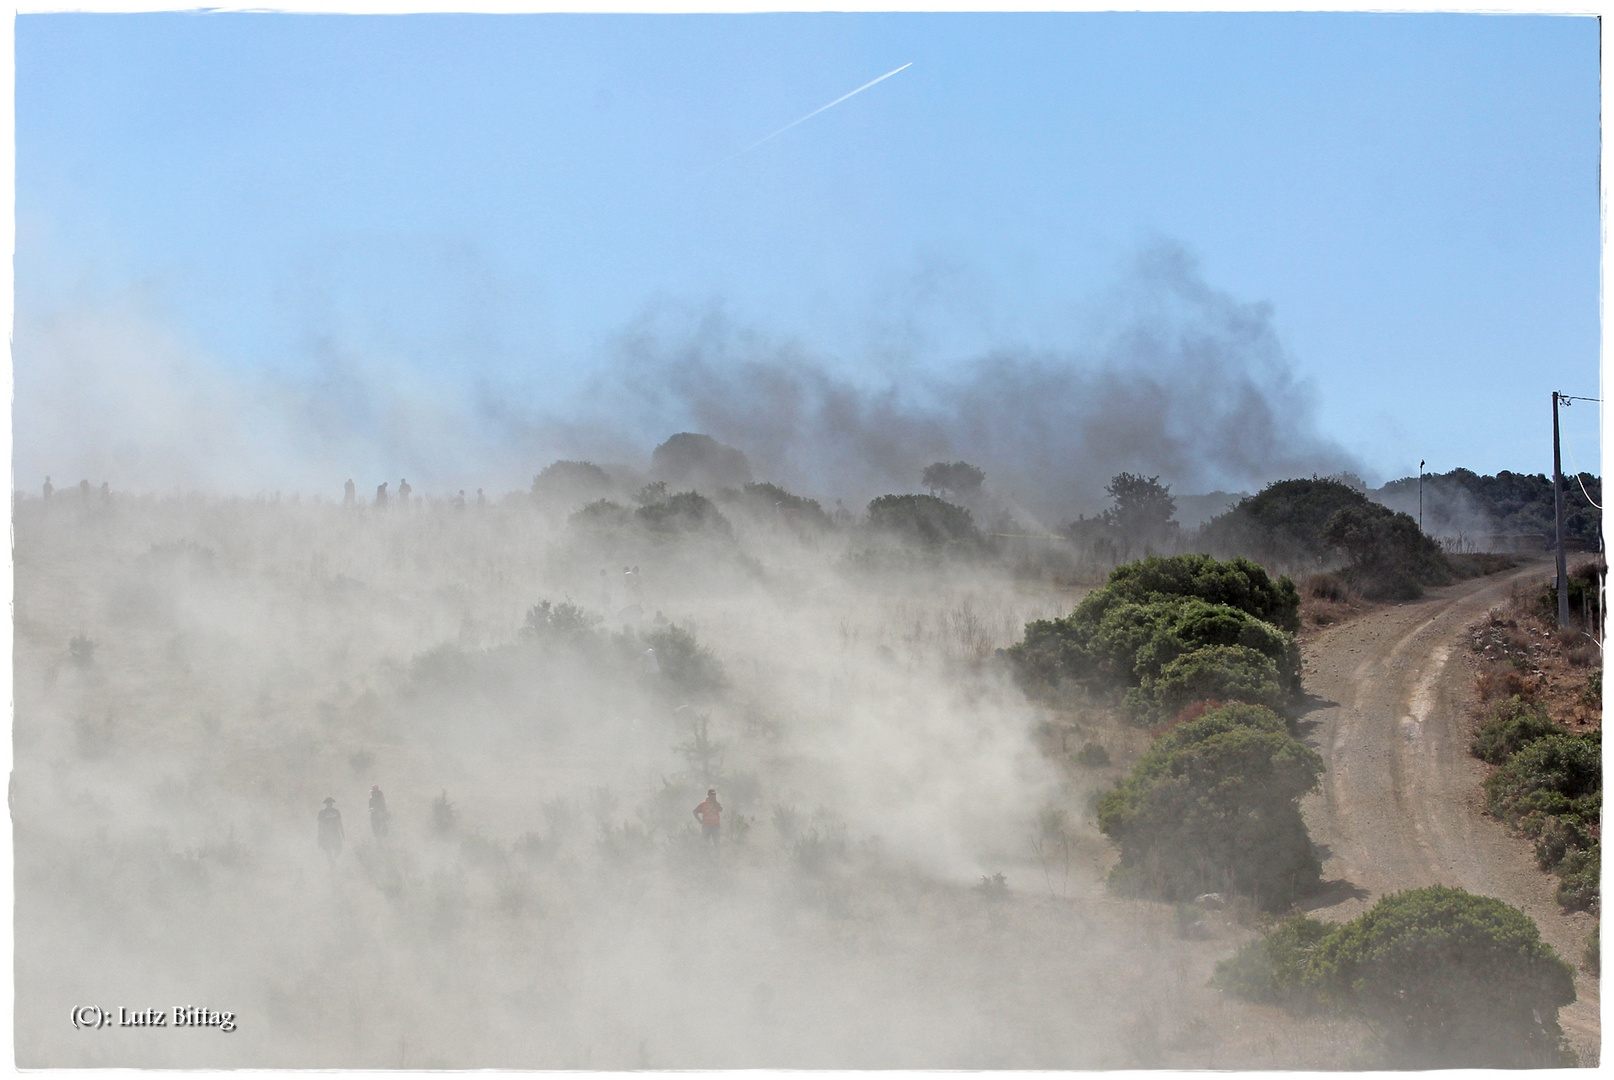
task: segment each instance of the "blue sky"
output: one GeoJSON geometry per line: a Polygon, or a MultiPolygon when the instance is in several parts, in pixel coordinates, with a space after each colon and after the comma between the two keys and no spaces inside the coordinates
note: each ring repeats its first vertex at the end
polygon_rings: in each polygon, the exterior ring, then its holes
{"type": "MultiPolygon", "coordinates": [[[[1305,425],[1379,481],[1430,468],[1550,470],[1548,393],[1598,393],[1598,39],[1595,19],[1438,15],[882,15],[365,17],[238,15],[28,15],[17,18],[17,472],[98,470],[156,486],[162,461],[133,451],[150,430],[110,431],[125,412],[62,380],[64,349],[131,349],[121,368],[155,365],[174,377],[328,398],[316,424],[362,434],[386,427],[365,400],[377,378],[433,401],[463,400],[459,420],[432,413],[438,441],[466,444],[446,483],[509,443],[477,436],[478,419],[518,398],[529,415],[575,412],[635,327],[686,338],[719,312],[727,333],[798,353],[851,386],[920,385],[998,353],[1081,354],[1139,253],[1166,244],[1187,253],[1207,287],[1265,313],[1310,412],[1305,425]],[[884,72],[914,66],[736,158],[741,148],[884,72]],[[333,390],[332,356],[367,374],[333,390]]],[[[1595,468],[1595,412],[1566,417],[1577,463],[1595,468]]],[[[256,416],[270,454],[298,435],[270,410],[256,416]]],[[[385,448],[364,457],[376,470],[432,466],[385,448]]],[[[546,435],[511,456],[567,449],[546,435]]],[[[646,449],[672,431],[628,432],[646,449]]]]}

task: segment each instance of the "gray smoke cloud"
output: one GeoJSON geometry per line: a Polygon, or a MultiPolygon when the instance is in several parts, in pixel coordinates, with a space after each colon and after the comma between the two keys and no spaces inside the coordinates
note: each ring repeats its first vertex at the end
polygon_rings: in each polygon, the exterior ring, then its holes
{"type": "Polygon", "coordinates": [[[1361,468],[1343,448],[1317,431],[1310,387],[1296,376],[1266,304],[1241,302],[1206,283],[1193,259],[1179,246],[1161,243],[1142,252],[1123,281],[1098,303],[1089,343],[1066,351],[1002,350],[937,375],[914,371],[873,387],[855,381],[797,344],[773,342],[714,313],[688,318],[681,328],[651,317],[621,337],[613,363],[594,385],[589,399],[604,404],[586,419],[565,425],[573,446],[621,453],[624,432],[700,431],[745,451],[758,474],[806,491],[864,496],[916,488],[925,464],[961,457],[986,469],[992,489],[1051,518],[1099,505],[1104,484],[1120,470],[1158,475],[1182,491],[1255,488],[1272,479],[1361,468]],[[606,429],[616,437],[591,444],[606,429]]]}
{"type": "Polygon", "coordinates": [[[1266,304],[1242,302],[1211,286],[1182,246],[1161,242],[1143,249],[1113,288],[1090,301],[1081,342],[1064,349],[1006,348],[945,368],[879,357],[878,375],[854,374],[846,358],[820,355],[799,342],[779,340],[710,311],[660,309],[644,316],[614,340],[585,392],[560,404],[498,363],[444,370],[374,354],[338,338],[322,338],[299,370],[245,370],[220,361],[162,323],[139,294],[88,310],[19,310],[16,333],[16,469],[24,488],[52,474],[59,487],[85,477],[124,490],[335,491],[351,475],[363,490],[405,475],[419,491],[520,488],[556,457],[644,467],[653,448],[678,431],[702,432],[745,452],[757,477],[813,494],[862,500],[884,492],[916,490],[925,464],[963,458],[987,470],[989,492],[1050,522],[1100,506],[1104,482],[1121,470],[1157,475],[1180,492],[1253,489],[1272,479],[1361,468],[1340,446],[1317,430],[1310,386],[1297,376],[1266,304]]]}

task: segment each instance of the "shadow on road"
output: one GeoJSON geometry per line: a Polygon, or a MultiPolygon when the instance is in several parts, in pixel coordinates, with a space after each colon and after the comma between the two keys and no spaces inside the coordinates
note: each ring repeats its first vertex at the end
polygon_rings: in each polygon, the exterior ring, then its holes
{"type": "MultiPolygon", "coordinates": [[[[1348,900],[1366,900],[1370,895],[1370,891],[1342,878],[1322,881],[1316,890],[1297,902],[1296,907],[1308,912],[1335,906],[1348,900]]],[[[1319,854],[1324,855],[1320,849],[1319,854]]]]}

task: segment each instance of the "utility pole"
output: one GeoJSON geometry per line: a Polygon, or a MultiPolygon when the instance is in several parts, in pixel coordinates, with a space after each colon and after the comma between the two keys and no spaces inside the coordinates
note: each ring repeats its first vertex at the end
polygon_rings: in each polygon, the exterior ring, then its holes
{"type": "Polygon", "coordinates": [[[1563,494],[1563,480],[1561,472],[1559,410],[1560,392],[1552,393],[1553,417],[1554,495],[1556,530],[1556,570],[1558,621],[1561,628],[1569,625],[1568,584],[1567,580],[1563,494]]]}
{"type": "Polygon", "coordinates": [[[1423,497],[1422,488],[1424,468],[1426,463],[1424,460],[1420,460],[1419,471],[1419,526],[1421,534],[1424,530],[1423,521],[1423,497]]]}

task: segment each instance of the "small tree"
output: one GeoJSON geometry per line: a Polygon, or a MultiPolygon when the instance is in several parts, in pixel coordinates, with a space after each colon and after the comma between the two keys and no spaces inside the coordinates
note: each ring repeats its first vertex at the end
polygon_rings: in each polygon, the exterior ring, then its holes
{"type": "Polygon", "coordinates": [[[1107,524],[1114,529],[1127,549],[1162,543],[1176,534],[1177,524],[1174,520],[1175,504],[1168,485],[1160,485],[1158,476],[1149,477],[1123,472],[1114,476],[1105,489],[1114,505],[1102,515],[1107,524]]]}
{"type": "Polygon", "coordinates": [[[961,460],[951,463],[937,462],[926,467],[922,475],[922,482],[932,496],[939,494],[944,498],[952,497],[968,500],[980,491],[985,479],[985,473],[980,469],[961,460]]]}
{"type": "Polygon", "coordinates": [[[929,495],[885,495],[871,501],[868,506],[869,522],[872,527],[902,536],[928,546],[941,546],[949,543],[974,546],[983,542],[968,510],[929,495]]]}

